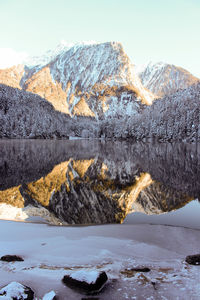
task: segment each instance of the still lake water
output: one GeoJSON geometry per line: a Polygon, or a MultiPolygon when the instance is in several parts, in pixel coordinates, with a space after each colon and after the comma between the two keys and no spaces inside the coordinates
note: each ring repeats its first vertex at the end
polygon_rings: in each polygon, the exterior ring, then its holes
{"type": "Polygon", "coordinates": [[[35,221],[45,219],[54,224],[102,224],[113,223],[136,224],[140,223],[163,224],[189,227],[194,228],[200,228],[200,203],[197,199],[200,195],[200,144],[171,143],[140,143],[113,141],[89,140],[72,140],[68,141],[58,140],[0,140],[0,217],[4,218],[3,213],[14,207],[27,215],[27,220],[35,221]]]}

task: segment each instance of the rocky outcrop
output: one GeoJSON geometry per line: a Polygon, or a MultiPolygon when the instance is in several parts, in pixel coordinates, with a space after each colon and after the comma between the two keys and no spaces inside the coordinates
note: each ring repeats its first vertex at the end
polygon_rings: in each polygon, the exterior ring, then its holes
{"type": "Polygon", "coordinates": [[[64,284],[65,284],[69,287],[86,293],[90,293],[99,292],[103,287],[107,281],[108,279],[106,272],[99,272],[95,270],[88,271],[84,270],[80,270],[70,274],[71,275],[65,275],[62,280],[64,284]]]}
{"type": "Polygon", "coordinates": [[[5,255],[1,257],[0,260],[3,261],[10,262],[19,261],[23,261],[25,260],[21,257],[16,255],[5,255]]]}
{"type": "Polygon", "coordinates": [[[196,255],[191,255],[187,256],[185,260],[188,264],[195,265],[200,265],[200,254],[194,254],[196,255]]]}
{"type": "Polygon", "coordinates": [[[11,282],[11,283],[4,287],[0,290],[0,299],[18,300],[33,300],[34,298],[34,293],[32,290],[32,289],[17,282],[11,282]]]}
{"type": "Polygon", "coordinates": [[[152,62],[142,68],[143,69],[139,68],[137,73],[140,78],[143,85],[155,95],[160,98],[161,97],[175,93],[178,89],[185,89],[191,86],[191,85],[199,83],[200,79],[192,75],[191,73],[184,69],[171,64],[163,63],[162,62],[152,63],[152,62]]]}
{"type": "Polygon", "coordinates": [[[0,83],[4,84],[11,87],[21,89],[20,83],[22,76],[23,78],[24,72],[24,65],[16,65],[18,66],[14,66],[7,69],[0,69],[0,83]]]}
{"type": "Polygon", "coordinates": [[[20,70],[16,67],[0,71],[0,82],[15,87],[19,87],[27,91],[38,94],[50,102],[56,110],[63,112],[72,116],[83,116],[100,118],[109,116],[128,115],[133,115],[141,109],[141,103],[147,104],[151,104],[154,96],[143,87],[130,62],[120,43],[112,42],[97,44],[78,44],[71,47],[62,47],[48,58],[42,59],[37,59],[31,64],[20,66],[20,70]],[[15,73],[15,81],[13,78],[15,73]]]}

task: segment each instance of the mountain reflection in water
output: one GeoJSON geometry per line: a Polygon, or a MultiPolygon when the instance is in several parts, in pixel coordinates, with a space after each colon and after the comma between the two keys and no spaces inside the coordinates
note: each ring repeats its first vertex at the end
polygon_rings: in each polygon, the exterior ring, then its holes
{"type": "Polygon", "coordinates": [[[52,220],[66,224],[89,224],[122,223],[128,214],[135,212],[142,212],[149,215],[154,214],[160,214],[176,210],[184,206],[189,202],[199,197],[200,191],[199,177],[200,173],[200,145],[180,143],[176,144],[164,143],[132,143],[128,142],[91,140],[93,141],[81,140],[66,141],[52,140],[0,140],[0,206],[6,204],[21,208],[29,216],[37,214],[44,217],[48,214],[52,215],[52,220]]]}

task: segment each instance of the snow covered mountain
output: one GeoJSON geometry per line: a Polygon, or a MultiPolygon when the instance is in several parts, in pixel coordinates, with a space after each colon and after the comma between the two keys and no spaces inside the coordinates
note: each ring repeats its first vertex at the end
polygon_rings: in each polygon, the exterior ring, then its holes
{"type": "Polygon", "coordinates": [[[67,51],[71,48],[76,47],[87,45],[99,44],[97,42],[93,41],[82,42],[76,43],[67,43],[67,42],[63,40],[56,46],[56,48],[46,51],[43,55],[37,56],[30,56],[23,60],[23,64],[30,68],[35,66],[39,66],[41,67],[46,65],[56,58],[56,56],[60,55],[67,51]]]}
{"type": "Polygon", "coordinates": [[[59,45],[54,51],[50,51],[43,56],[35,58],[26,62],[26,65],[15,67],[0,71],[0,83],[2,83],[23,89],[40,95],[52,103],[55,109],[68,114],[72,116],[77,115],[94,117],[98,118],[116,115],[134,115],[140,108],[142,103],[147,104],[151,104],[154,97],[151,93],[144,88],[135,72],[134,68],[129,59],[125,53],[121,44],[116,42],[108,42],[106,43],[83,43],[70,46],[63,44],[59,45]]]}
{"type": "Polygon", "coordinates": [[[166,95],[172,94],[179,89],[184,89],[196,83],[200,82],[200,79],[194,76],[186,70],[180,67],[174,65],[161,62],[155,63],[150,62],[148,65],[144,65],[141,67],[136,67],[137,73],[141,80],[143,85],[153,93],[159,97],[162,97],[166,95]]]}

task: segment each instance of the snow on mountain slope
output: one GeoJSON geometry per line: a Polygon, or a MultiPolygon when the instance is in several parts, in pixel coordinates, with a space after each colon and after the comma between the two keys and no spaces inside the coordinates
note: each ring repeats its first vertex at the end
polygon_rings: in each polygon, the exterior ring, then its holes
{"type": "Polygon", "coordinates": [[[89,41],[85,42],[85,41],[77,43],[67,43],[66,41],[62,40],[57,46],[55,49],[46,51],[43,55],[30,57],[32,56],[27,57],[23,62],[24,64],[25,65],[31,68],[31,67],[38,66],[42,67],[49,63],[56,58],[56,56],[60,55],[68,50],[73,47],[78,47],[84,45],[97,44],[97,42],[93,41],[89,41]]]}
{"type": "Polygon", "coordinates": [[[149,64],[141,67],[136,67],[137,74],[140,78],[143,85],[153,93],[159,97],[171,94],[175,92],[179,89],[184,89],[190,86],[195,83],[200,82],[200,79],[194,76],[186,70],[180,67],[174,65],[161,62],[156,63],[150,62],[149,64]]]}
{"type": "MultiPolygon", "coordinates": [[[[36,58],[28,62],[24,67],[23,77],[19,78],[18,83],[22,89],[36,93],[45,98],[52,103],[57,110],[68,113],[72,116],[77,115],[91,116],[96,118],[123,114],[134,115],[140,108],[142,103],[147,104],[151,104],[154,96],[144,88],[135,72],[134,68],[124,51],[121,44],[116,42],[98,43],[90,42],[73,45],[72,47],[65,44],[60,44],[55,50],[50,51],[40,58],[36,58]]],[[[0,82],[4,84],[4,76],[0,73],[0,82]]],[[[8,79],[6,84],[10,85],[8,79]]]]}
{"type": "Polygon", "coordinates": [[[20,90],[20,81],[24,73],[24,66],[22,65],[18,65],[5,69],[0,69],[0,83],[1,83],[5,84],[14,88],[19,88],[20,90]]]}
{"type": "MultiPolygon", "coordinates": [[[[62,51],[47,65],[39,70],[35,67],[26,69],[25,75],[22,79],[23,86],[30,91],[37,91],[38,83],[42,79],[44,88],[46,82],[51,85],[51,91],[55,85],[57,90],[61,88],[65,93],[62,98],[62,103],[63,107],[60,106],[60,110],[66,112],[68,110],[71,115],[80,115],[100,117],[103,115],[114,115],[120,112],[122,114],[134,114],[138,108],[138,103],[134,100],[142,101],[147,104],[151,103],[153,96],[144,89],[139,79],[135,73],[129,59],[125,53],[120,43],[110,42],[111,43],[94,44],[88,43],[78,44],[74,46],[66,51],[62,51]],[[47,80],[43,80],[43,76],[44,70],[52,77],[47,80]],[[36,80],[35,77],[41,71],[41,75],[36,80]]],[[[46,98],[50,101],[45,92],[42,96],[46,98]]]]}

